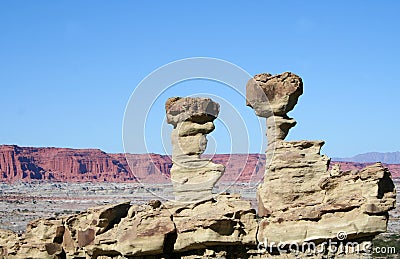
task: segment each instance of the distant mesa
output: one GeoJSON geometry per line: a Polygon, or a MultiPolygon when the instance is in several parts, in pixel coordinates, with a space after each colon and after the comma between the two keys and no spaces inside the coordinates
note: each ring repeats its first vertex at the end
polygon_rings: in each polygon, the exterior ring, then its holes
{"type": "Polygon", "coordinates": [[[126,163],[123,159],[124,154],[108,154],[98,149],[85,149],[53,148],[20,147],[15,145],[4,145],[0,147],[0,181],[12,182],[17,181],[21,181],[42,180],[70,182],[89,181],[107,181],[111,179],[122,181],[136,181],[135,177],[131,174],[126,163]]]}
{"type": "Polygon", "coordinates": [[[351,162],[364,163],[368,163],[381,162],[387,164],[400,164],[400,152],[398,151],[396,152],[387,152],[383,153],[379,152],[370,152],[356,155],[352,157],[344,158],[332,158],[333,161],[351,162]]]}
{"type": "MultiPolygon", "coordinates": [[[[135,167],[135,174],[131,172],[124,154],[109,154],[97,149],[81,149],[37,147],[22,147],[15,145],[0,145],[0,182],[6,182],[10,183],[18,181],[30,182],[40,180],[62,182],[137,182],[170,183],[170,170],[172,166],[171,158],[167,155],[153,154],[128,154],[132,163],[135,167]]],[[[218,182],[229,182],[236,181],[245,183],[252,182],[258,182],[264,178],[265,154],[216,154],[212,156],[203,154],[203,158],[210,158],[213,162],[227,166],[224,174],[218,182]],[[244,162],[246,162],[244,168],[242,168],[244,162]]],[[[334,162],[330,164],[340,163],[343,170],[359,170],[372,163],[344,162],[334,162]]],[[[385,164],[391,172],[393,178],[400,178],[400,164],[385,164]]]]}
{"type": "MultiPolygon", "coordinates": [[[[97,149],[81,149],[59,148],[35,147],[20,147],[16,145],[0,145],[0,182],[6,182],[10,183],[18,181],[30,182],[39,180],[46,181],[69,182],[130,182],[157,183],[170,183],[170,170],[172,166],[171,156],[156,154],[114,154],[109,154],[97,149]],[[129,158],[130,165],[129,167],[125,156],[129,158]],[[131,172],[130,166],[134,167],[134,173],[131,172]]],[[[223,164],[226,168],[225,174],[220,178],[220,182],[230,182],[234,181],[245,182],[258,182],[263,178],[264,172],[265,155],[261,154],[251,154],[247,155],[239,154],[216,154],[212,156],[206,154],[201,156],[206,159],[212,159],[213,163],[223,164]]]]}

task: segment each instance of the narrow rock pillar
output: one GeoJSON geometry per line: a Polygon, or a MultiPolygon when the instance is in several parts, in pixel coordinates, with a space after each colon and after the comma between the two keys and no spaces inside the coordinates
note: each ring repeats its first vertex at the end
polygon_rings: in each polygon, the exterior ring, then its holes
{"type": "Polygon", "coordinates": [[[168,99],[165,106],[168,123],[174,126],[171,136],[172,146],[172,159],[173,165],[171,169],[171,177],[175,198],[178,201],[188,202],[204,200],[212,197],[212,190],[215,184],[222,175],[225,169],[223,165],[213,163],[208,159],[204,159],[200,157],[206,149],[207,143],[206,135],[214,130],[214,121],[218,115],[219,111],[219,104],[208,98],[188,98],[174,97],[168,99]]]}

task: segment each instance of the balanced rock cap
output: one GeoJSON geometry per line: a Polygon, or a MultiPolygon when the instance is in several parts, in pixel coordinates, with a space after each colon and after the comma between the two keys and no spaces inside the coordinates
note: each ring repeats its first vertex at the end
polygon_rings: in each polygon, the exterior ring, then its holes
{"type": "Polygon", "coordinates": [[[189,121],[201,124],[214,121],[217,116],[218,116],[219,112],[220,105],[209,98],[191,97],[173,97],[168,99],[165,105],[166,112],[167,118],[167,122],[175,127],[176,127],[178,123],[185,121],[189,121]]]}
{"type": "Polygon", "coordinates": [[[255,75],[253,79],[249,80],[246,86],[246,105],[254,109],[257,115],[263,117],[268,117],[274,115],[284,115],[293,109],[297,102],[299,97],[303,92],[303,83],[301,78],[297,75],[290,72],[286,72],[277,75],[273,75],[266,73],[255,75]]]}

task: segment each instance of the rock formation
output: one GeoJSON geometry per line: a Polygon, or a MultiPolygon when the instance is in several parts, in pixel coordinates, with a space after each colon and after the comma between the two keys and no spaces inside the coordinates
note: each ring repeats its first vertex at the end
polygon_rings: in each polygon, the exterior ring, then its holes
{"type": "Polygon", "coordinates": [[[257,116],[264,117],[266,118],[267,128],[268,146],[271,147],[276,141],[283,140],[287,135],[290,129],[296,125],[296,121],[292,118],[287,117],[287,113],[291,111],[297,103],[299,97],[303,92],[303,86],[302,79],[298,76],[290,72],[286,72],[280,75],[272,75],[267,73],[256,75],[253,79],[249,81],[246,87],[246,104],[254,109],[257,116]]]}
{"type": "MultiPolygon", "coordinates": [[[[175,127],[171,135],[173,148],[171,175],[177,200],[190,202],[186,204],[153,200],[143,205],[132,205],[128,202],[91,209],[75,215],[33,221],[28,225],[26,233],[19,235],[0,229],[0,258],[187,258],[296,258],[310,255],[314,258],[333,258],[341,254],[348,258],[359,258],[358,253],[368,252],[366,246],[375,235],[386,231],[388,213],[395,205],[396,193],[389,171],[379,163],[373,164],[361,170],[342,170],[343,163],[338,163],[330,167],[330,158],[319,154],[324,141],[284,141],[289,129],[295,125],[295,121],[286,115],[292,110],[302,92],[302,80],[291,72],[275,76],[267,74],[258,75],[247,85],[248,105],[255,109],[256,114],[267,119],[267,133],[269,145],[266,151],[267,159],[264,181],[257,190],[259,221],[249,201],[244,201],[237,195],[221,194],[212,198],[212,187],[224,172],[224,167],[200,156],[206,148],[206,135],[214,129],[213,121],[218,115],[219,105],[211,100],[203,98],[171,98],[166,102],[167,121],[175,127]],[[284,249],[285,254],[275,248],[284,249]]],[[[7,167],[8,172],[15,170],[7,167]]]]}
{"type": "Polygon", "coordinates": [[[347,240],[360,239],[368,241],[377,234],[386,231],[388,216],[388,211],[394,208],[396,197],[394,185],[390,177],[390,172],[380,164],[374,164],[360,171],[347,171],[343,172],[336,166],[329,170],[330,158],[319,153],[324,141],[284,141],[289,129],[295,125],[295,120],[288,118],[286,113],[292,110],[302,92],[302,80],[297,76],[291,73],[283,73],[282,75],[272,76],[268,74],[256,75],[247,86],[247,104],[254,109],[256,114],[267,118],[267,134],[269,145],[266,152],[270,164],[267,163],[264,181],[259,187],[257,192],[258,204],[258,213],[262,218],[260,223],[257,237],[259,242],[266,240],[270,243],[299,244],[306,242],[320,242],[339,238],[338,233],[345,233],[347,240]]]}
{"type": "MultiPolygon", "coordinates": [[[[139,180],[144,183],[170,183],[170,169],[173,163],[168,155],[150,154],[110,154],[97,149],[42,148],[30,147],[22,147],[14,145],[0,145],[0,182],[10,182],[23,181],[27,182],[39,180],[63,182],[135,182],[139,180]],[[134,175],[126,161],[126,155],[134,169],[134,175]]],[[[265,154],[214,154],[213,156],[207,155],[201,156],[226,167],[225,172],[218,182],[259,182],[264,176],[265,154]]],[[[340,162],[333,162],[340,164],[343,170],[360,170],[372,163],[340,162]]],[[[400,178],[400,164],[384,164],[391,172],[393,178],[400,178]]]]}
{"type": "MultiPolygon", "coordinates": [[[[367,163],[349,162],[345,162],[331,161],[330,165],[339,165],[341,170],[344,171],[350,171],[354,170],[359,171],[371,165],[376,164],[374,163],[367,163]]],[[[400,178],[400,164],[381,164],[385,167],[388,168],[390,172],[393,179],[397,179],[400,178]]]]}
{"type": "Polygon", "coordinates": [[[214,130],[214,126],[213,122],[218,115],[219,111],[219,104],[208,98],[186,98],[174,97],[168,99],[165,106],[168,123],[174,126],[171,134],[172,148],[173,146],[172,157],[171,180],[173,184],[175,199],[182,202],[196,201],[210,198],[212,195],[212,190],[215,184],[222,175],[225,169],[223,165],[213,163],[208,159],[200,158],[200,155],[205,151],[207,143],[206,135],[214,130]]]}
{"type": "Polygon", "coordinates": [[[154,256],[149,258],[191,258],[184,255],[204,253],[220,253],[212,250],[223,247],[223,254],[238,247],[255,246],[256,240],[257,224],[255,210],[251,208],[250,202],[244,201],[233,195],[220,195],[215,199],[211,199],[188,205],[178,205],[171,203],[162,204],[159,200],[155,200],[143,205],[129,205],[130,202],[90,209],[77,215],[68,216],[57,219],[41,219],[31,222],[28,226],[26,233],[20,236],[8,231],[0,231],[0,257],[13,258],[35,258],[39,259],[52,258],[124,258],[154,256]]]}
{"type": "Polygon", "coordinates": [[[119,179],[119,181],[136,181],[136,179],[127,168],[118,160],[98,149],[79,149],[57,148],[47,148],[21,147],[13,145],[0,146],[0,180],[9,182],[18,181],[43,180],[65,181],[72,182],[87,181],[94,180],[105,181],[109,179],[119,179]]]}

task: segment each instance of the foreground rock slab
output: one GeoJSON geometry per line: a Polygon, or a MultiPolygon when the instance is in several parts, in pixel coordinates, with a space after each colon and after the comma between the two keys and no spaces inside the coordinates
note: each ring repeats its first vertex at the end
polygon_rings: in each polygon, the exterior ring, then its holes
{"type": "Polygon", "coordinates": [[[95,208],[69,217],[36,220],[30,223],[26,232],[21,237],[9,231],[0,231],[0,255],[6,258],[121,258],[156,256],[156,258],[176,256],[187,256],[215,248],[227,250],[233,249],[237,246],[255,246],[258,225],[255,210],[251,208],[250,202],[242,200],[237,195],[220,195],[215,198],[188,205],[181,205],[174,203],[162,203],[158,200],[154,200],[144,205],[130,205],[129,202],[95,208]]]}
{"type": "Polygon", "coordinates": [[[179,252],[183,252],[193,250],[205,249],[217,245],[225,245],[238,244],[247,246],[256,245],[256,236],[258,225],[255,215],[255,210],[251,208],[250,202],[242,200],[237,196],[219,195],[217,198],[189,205],[183,208],[179,206],[172,206],[168,208],[172,213],[175,224],[178,232],[176,241],[174,247],[174,251],[179,252]]]}

